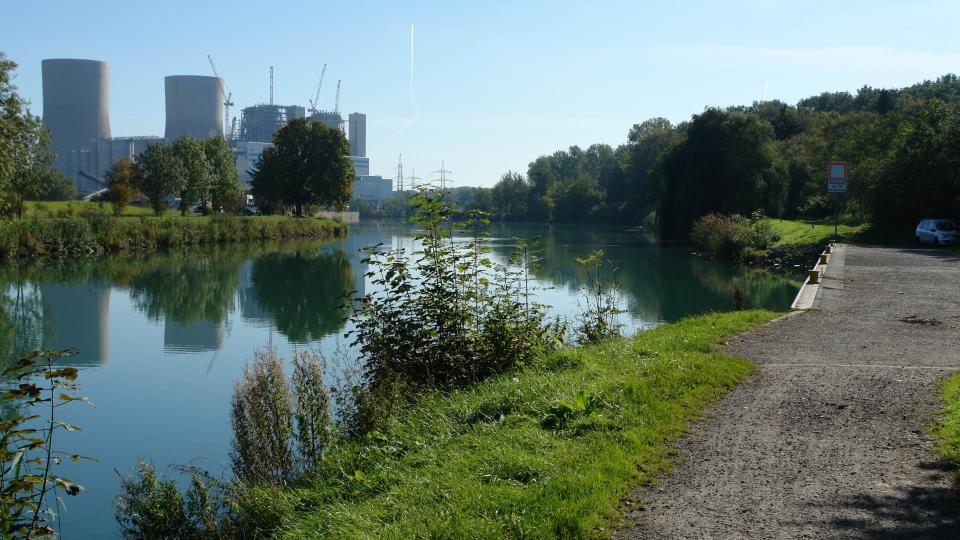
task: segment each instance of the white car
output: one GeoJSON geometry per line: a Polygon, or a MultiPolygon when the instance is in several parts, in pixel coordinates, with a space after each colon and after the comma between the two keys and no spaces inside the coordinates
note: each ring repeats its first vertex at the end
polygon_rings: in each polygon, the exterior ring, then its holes
{"type": "Polygon", "coordinates": [[[954,221],[947,219],[923,219],[916,228],[916,238],[918,242],[939,245],[953,245],[960,242],[960,233],[957,225],[954,221]]]}

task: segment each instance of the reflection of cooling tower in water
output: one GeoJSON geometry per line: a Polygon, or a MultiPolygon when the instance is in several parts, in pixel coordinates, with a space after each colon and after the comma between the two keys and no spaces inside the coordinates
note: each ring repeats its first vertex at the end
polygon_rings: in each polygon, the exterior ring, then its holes
{"type": "Polygon", "coordinates": [[[223,343],[223,330],[221,325],[210,321],[202,320],[184,324],[167,319],[164,328],[164,352],[198,352],[219,350],[223,343]]]}
{"type": "Polygon", "coordinates": [[[69,363],[76,365],[96,365],[106,363],[109,355],[108,338],[109,287],[96,284],[78,284],[74,285],[44,284],[40,288],[44,304],[43,312],[46,326],[51,329],[51,335],[45,336],[44,347],[48,349],[61,349],[74,348],[78,350],[78,354],[70,358],[69,363]]]}

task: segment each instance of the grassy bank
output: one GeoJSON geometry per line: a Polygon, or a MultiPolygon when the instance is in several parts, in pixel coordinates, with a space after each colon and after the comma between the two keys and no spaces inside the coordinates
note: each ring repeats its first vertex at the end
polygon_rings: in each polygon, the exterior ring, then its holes
{"type": "MultiPolygon", "coordinates": [[[[938,440],[938,452],[942,460],[960,467],[960,373],[956,373],[942,381],[941,385],[945,406],[943,418],[934,429],[934,434],[938,440]]],[[[955,476],[953,481],[957,482],[960,478],[955,476]]]]}
{"type": "MultiPolygon", "coordinates": [[[[773,246],[796,245],[814,245],[823,246],[834,239],[834,226],[832,220],[805,221],[797,221],[772,219],[768,221],[779,237],[773,246]]],[[[862,221],[842,220],[837,229],[838,235],[841,241],[849,241],[865,233],[870,226],[862,221]]]]}
{"type": "Polygon", "coordinates": [[[652,480],[670,468],[670,444],[709,403],[725,393],[754,368],[749,362],[715,354],[714,346],[727,337],[772,319],[774,312],[750,311],[696,317],[602,345],[554,351],[541,363],[519,373],[483,382],[467,390],[424,398],[417,407],[401,414],[390,426],[359,441],[333,448],[307,486],[282,490],[262,489],[250,518],[265,526],[276,520],[276,535],[287,538],[324,537],[392,538],[429,537],[461,538],[546,537],[579,538],[601,535],[619,517],[623,498],[636,483],[652,480]]]}
{"type": "Polygon", "coordinates": [[[227,216],[191,217],[114,217],[100,214],[65,218],[36,218],[0,222],[0,259],[18,259],[42,256],[75,256],[243,241],[308,237],[330,238],[346,235],[346,226],[338,222],[322,219],[279,217],[249,217],[227,216]]]}

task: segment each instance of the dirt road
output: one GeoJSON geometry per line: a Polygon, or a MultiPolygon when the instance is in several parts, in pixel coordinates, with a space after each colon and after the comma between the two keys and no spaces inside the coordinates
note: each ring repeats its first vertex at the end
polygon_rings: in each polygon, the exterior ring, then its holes
{"type": "Polygon", "coordinates": [[[735,390],[679,446],[680,463],[672,476],[635,494],[626,518],[635,524],[613,535],[622,538],[960,538],[960,492],[949,486],[946,473],[936,461],[934,445],[926,433],[940,405],[937,381],[960,366],[960,252],[840,246],[832,257],[814,309],[781,320],[729,342],[727,352],[757,361],[759,372],[735,390]]]}

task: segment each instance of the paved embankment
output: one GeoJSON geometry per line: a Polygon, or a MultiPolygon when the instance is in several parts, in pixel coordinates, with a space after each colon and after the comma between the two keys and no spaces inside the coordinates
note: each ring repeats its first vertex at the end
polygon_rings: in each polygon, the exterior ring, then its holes
{"type": "Polygon", "coordinates": [[[634,524],[616,533],[618,538],[960,538],[960,497],[939,465],[927,431],[940,405],[937,382],[960,365],[960,252],[837,246],[812,311],[794,314],[729,342],[728,353],[756,360],[760,370],[725,399],[679,446],[680,463],[672,476],[633,495],[626,518],[634,524]]]}

